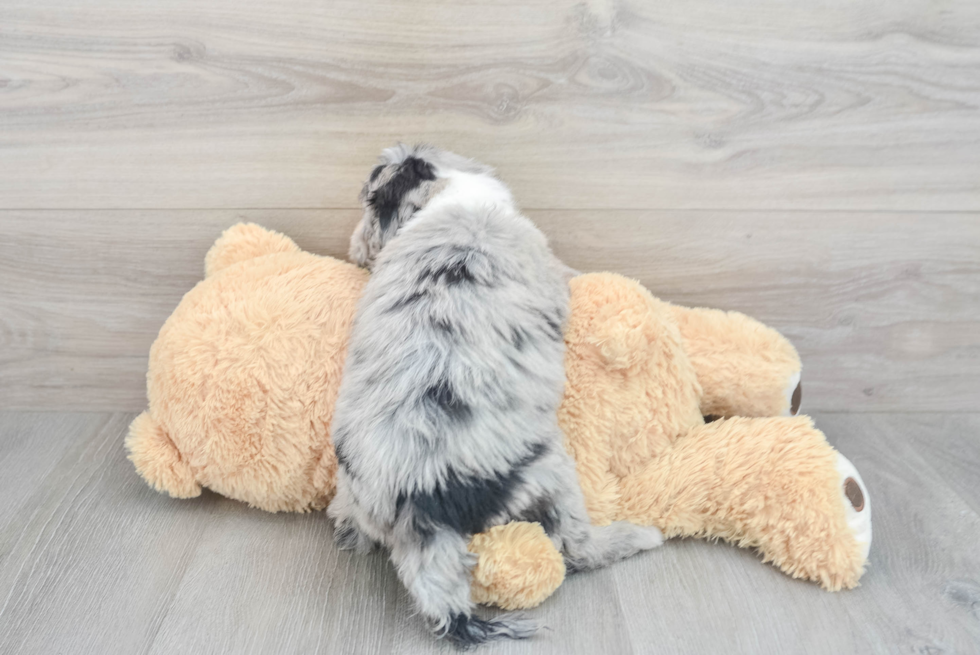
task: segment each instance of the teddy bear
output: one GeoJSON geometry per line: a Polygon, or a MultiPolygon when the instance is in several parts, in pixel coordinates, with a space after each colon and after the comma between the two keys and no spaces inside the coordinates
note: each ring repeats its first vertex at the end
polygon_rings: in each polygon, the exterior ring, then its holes
{"type": "MultiPolygon", "coordinates": [[[[801,362],[793,346],[777,332],[740,313],[679,307],[656,298],[637,282],[612,273],[588,273],[570,279],[571,311],[565,330],[566,389],[558,414],[567,449],[574,457],[591,520],[598,525],[623,520],[660,527],[665,536],[722,539],[752,549],[791,576],[815,581],[828,590],[854,587],[863,572],[872,540],[870,496],[856,468],[830,445],[809,417],[799,416],[801,362]]],[[[290,238],[253,224],[238,224],[225,231],[205,257],[205,279],[188,292],[163,326],[150,351],[147,379],[148,409],[133,421],[125,445],[137,471],[151,487],[177,498],[198,497],[203,487],[264,510],[303,512],[326,508],[336,485],[337,460],[330,439],[330,425],[357,301],[370,273],[351,264],[302,251],[290,238]]],[[[539,524],[513,522],[474,536],[473,600],[509,609],[534,607],[553,593],[566,576],[563,559],[539,524]]]]}

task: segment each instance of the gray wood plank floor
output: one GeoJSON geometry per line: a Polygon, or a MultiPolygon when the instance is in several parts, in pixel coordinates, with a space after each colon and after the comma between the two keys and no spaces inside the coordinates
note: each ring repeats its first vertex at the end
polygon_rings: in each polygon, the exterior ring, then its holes
{"type": "MultiPolygon", "coordinates": [[[[453,651],[425,633],[384,556],[341,553],[332,546],[330,524],[322,514],[270,515],[209,493],[192,501],[176,501],[155,493],[141,482],[124,456],[121,439],[132,414],[1,412],[0,421],[0,573],[0,653],[416,653],[453,651]]],[[[818,414],[815,421],[862,472],[873,498],[875,539],[868,570],[859,588],[834,594],[784,576],[748,551],[691,540],[671,540],[664,547],[603,570],[574,576],[533,614],[550,627],[530,642],[495,644],[480,652],[582,654],[601,653],[980,653],[980,415],[896,414],[818,414]]]]}

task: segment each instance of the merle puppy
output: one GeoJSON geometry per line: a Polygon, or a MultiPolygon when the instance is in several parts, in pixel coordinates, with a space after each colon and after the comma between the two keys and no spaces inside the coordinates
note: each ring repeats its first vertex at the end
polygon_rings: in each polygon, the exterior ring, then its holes
{"type": "Polygon", "coordinates": [[[623,522],[603,527],[591,526],[572,459],[565,450],[556,415],[564,389],[562,328],[570,299],[563,265],[553,256],[542,233],[516,209],[510,193],[488,168],[454,154],[424,146],[387,149],[362,190],[365,213],[351,240],[351,259],[374,272],[360,301],[331,430],[340,465],[337,494],[329,509],[341,547],[367,549],[377,542],[389,548],[399,576],[436,633],[464,646],[502,637],[527,638],[537,629],[534,622],[508,615],[489,620],[474,618],[469,584],[474,557],[466,548],[471,535],[512,520],[539,521],[564,555],[570,571],[598,567],[662,543],[660,531],[623,522]]]}

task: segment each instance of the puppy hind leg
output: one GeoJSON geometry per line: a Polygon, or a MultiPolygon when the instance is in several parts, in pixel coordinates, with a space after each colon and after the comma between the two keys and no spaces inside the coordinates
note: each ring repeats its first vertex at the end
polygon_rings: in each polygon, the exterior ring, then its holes
{"type": "Polygon", "coordinates": [[[333,500],[328,507],[327,514],[334,522],[334,540],[340,550],[355,550],[362,553],[368,552],[378,545],[378,539],[368,535],[357,519],[356,505],[345,483],[342,479],[338,484],[337,492],[333,500]]]}
{"type": "Polygon", "coordinates": [[[598,568],[631,556],[639,552],[660,546],[663,542],[663,535],[657,527],[639,525],[624,521],[616,522],[606,526],[594,526],[590,521],[574,467],[569,456],[567,463],[562,472],[562,491],[555,495],[556,535],[560,540],[569,572],[598,568]]]}
{"type": "Polygon", "coordinates": [[[447,638],[459,647],[465,648],[489,641],[503,638],[524,639],[534,634],[538,627],[536,622],[510,614],[487,620],[472,616],[473,604],[471,600],[471,573],[476,557],[468,551],[465,537],[451,530],[436,527],[433,533],[422,538],[416,532],[404,531],[393,540],[391,556],[399,577],[412,597],[418,610],[431,624],[437,636],[447,638]]]}
{"type": "Polygon", "coordinates": [[[639,552],[660,546],[663,542],[663,535],[658,528],[651,526],[643,526],[624,521],[619,521],[606,526],[583,525],[586,534],[584,538],[574,539],[566,543],[566,565],[570,572],[599,568],[633,555],[639,552]]]}
{"type": "Polygon", "coordinates": [[[340,550],[354,550],[360,553],[368,553],[380,544],[368,536],[359,528],[355,520],[348,518],[341,521],[335,522],[334,535],[335,542],[340,550]]]}

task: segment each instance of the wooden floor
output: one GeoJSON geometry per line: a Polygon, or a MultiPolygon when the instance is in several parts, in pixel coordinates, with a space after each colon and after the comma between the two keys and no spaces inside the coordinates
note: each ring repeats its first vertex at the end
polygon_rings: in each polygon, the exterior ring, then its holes
{"type": "MultiPolygon", "coordinates": [[[[330,522],[321,514],[268,514],[206,492],[199,500],[179,501],[154,493],[137,477],[119,445],[132,414],[0,412],[0,492],[5,501],[0,507],[0,653],[229,653],[402,653],[453,652],[427,635],[384,556],[339,552],[332,543],[330,522]]],[[[750,552],[722,544],[677,540],[608,569],[570,577],[552,598],[530,613],[549,627],[529,642],[497,644],[480,652],[580,654],[607,653],[980,653],[980,450],[976,446],[980,415],[817,414],[817,422],[860,469],[873,498],[875,540],[864,581],[858,589],[834,594],[785,576],[750,552]]]]}
{"type": "Polygon", "coordinates": [[[501,644],[485,652],[598,653],[980,653],[980,4],[975,0],[506,0],[491,3],[422,0],[4,0],[0,5],[0,499],[0,653],[419,653],[447,648],[432,645],[385,560],[336,552],[324,516],[267,515],[211,494],[183,503],[154,494],[136,477],[121,448],[126,424],[144,406],[147,351],[164,319],[202,275],[204,253],[222,230],[242,219],[282,230],[314,252],[342,256],[357,213],[357,193],[380,148],[397,141],[429,141],[492,164],[569,266],[625,273],[669,301],[744,311],[778,328],[796,343],[804,362],[804,409],[862,472],[873,499],[875,540],[868,571],[858,590],[829,595],[727,545],[681,540],[603,571],[573,577],[534,614],[551,627],[529,644],[501,644]]]}

